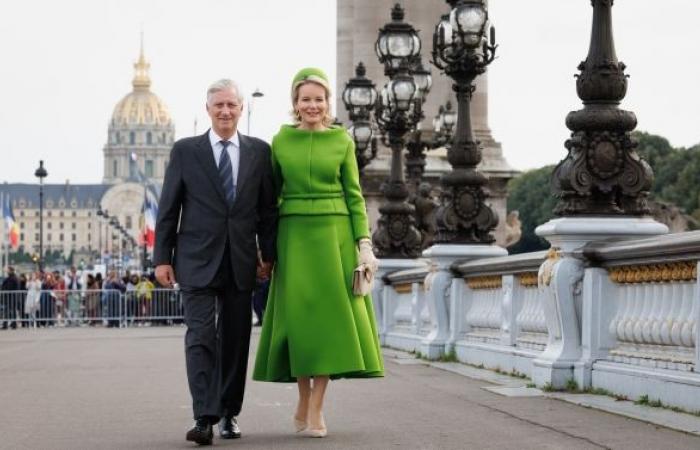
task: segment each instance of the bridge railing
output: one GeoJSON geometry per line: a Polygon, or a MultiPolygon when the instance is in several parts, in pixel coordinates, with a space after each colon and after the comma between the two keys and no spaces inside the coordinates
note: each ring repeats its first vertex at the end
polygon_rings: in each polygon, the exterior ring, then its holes
{"type": "Polygon", "coordinates": [[[700,259],[700,231],[647,238],[613,242],[593,242],[574,252],[562,255],[559,250],[473,260],[452,265],[449,282],[441,281],[439,293],[431,282],[437,272],[429,266],[386,273],[382,280],[380,318],[383,345],[419,352],[434,359],[452,353],[462,362],[526,374],[538,384],[562,387],[574,381],[579,388],[597,387],[634,398],[645,395],[671,405],[700,410],[700,349],[700,284],[697,276],[700,259]]]}

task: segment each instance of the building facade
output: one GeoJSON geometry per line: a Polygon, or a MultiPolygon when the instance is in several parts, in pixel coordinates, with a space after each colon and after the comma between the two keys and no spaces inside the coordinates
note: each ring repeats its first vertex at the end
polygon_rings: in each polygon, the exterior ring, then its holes
{"type": "MultiPolygon", "coordinates": [[[[71,254],[75,256],[73,263],[92,263],[100,254],[117,257],[120,252],[137,260],[141,254],[96,212],[100,209],[115,217],[131,238],[139,242],[142,228],[142,208],[145,188],[138,171],[157,186],[161,186],[175,134],[175,129],[168,108],[150,89],[149,65],[145,58],[142,45],[138,60],[134,65],[135,73],[132,82],[132,90],[117,103],[108,124],[106,143],[103,148],[104,174],[101,184],[71,184],[68,180],[63,184],[43,184],[43,252],[60,252],[66,259],[71,254]]],[[[20,228],[19,251],[30,254],[38,254],[40,226],[39,215],[39,188],[38,184],[5,183],[0,185],[0,192],[5,199],[9,197],[15,220],[20,228]]]]}

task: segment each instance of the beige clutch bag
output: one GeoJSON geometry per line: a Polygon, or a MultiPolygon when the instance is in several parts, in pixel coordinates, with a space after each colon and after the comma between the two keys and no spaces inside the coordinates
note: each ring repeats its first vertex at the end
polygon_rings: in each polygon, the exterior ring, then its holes
{"type": "Polygon", "coordinates": [[[374,278],[374,275],[370,269],[365,264],[361,264],[354,270],[353,277],[353,281],[352,285],[353,289],[353,294],[357,296],[364,296],[369,294],[371,290],[374,278]]]}

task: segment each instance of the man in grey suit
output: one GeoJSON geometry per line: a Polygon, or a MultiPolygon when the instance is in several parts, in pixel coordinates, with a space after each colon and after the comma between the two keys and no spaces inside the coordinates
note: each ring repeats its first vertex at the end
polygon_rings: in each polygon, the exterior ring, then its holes
{"type": "Polygon", "coordinates": [[[244,392],[251,328],[251,293],[255,285],[256,269],[268,274],[275,257],[275,245],[277,225],[277,201],[274,189],[269,145],[258,139],[237,133],[237,124],[242,112],[243,98],[237,85],[230,80],[220,80],[208,88],[206,109],[211,119],[211,129],[202,135],[179,140],[173,146],[162,189],[156,226],[154,256],[157,280],[164,286],[173,287],[179,283],[182,292],[186,325],[185,348],[188,383],[193,402],[195,425],[186,435],[186,439],[201,444],[211,444],[213,435],[212,424],[218,422],[221,438],[241,437],[236,417],[240,413],[244,392]],[[263,260],[256,255],[259,247],[263,260]]]}

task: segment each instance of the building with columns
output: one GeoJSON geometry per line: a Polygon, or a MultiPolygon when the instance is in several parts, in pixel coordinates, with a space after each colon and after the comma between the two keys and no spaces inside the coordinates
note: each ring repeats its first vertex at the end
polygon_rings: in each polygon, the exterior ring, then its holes
{"type": "MultiPolygon", "coordinates": [[[[144,185],[138,181],[138,170],[158,187],[162,183],[175,133],[174,125],[167,107],[161,99],[150,90],[149,64],[145,58],[142,45],[139,57],[134,66],[135,71],[131,91],[118,102],[108,123],[106,142],[103,149],[104,171],[102,183],[96,184],[49,183],[44,185],[43,243],[44,251],[57,251],[67,257],[73,253],[75,263],[83,262],[89,265],[100,253],[118,256],[120,243],[123,252],[137,259],[142,253],[122,240],[120,235],[97,214],[98,209],[106,210],[138,243],[142,225],[142,208],[144,196],[144,185]]],[[[3,198],[9,197],[16,221],[20,229],[19,250],[31,254],[39,253],[39,184],[5,183],[0,185],[3,198]]],[[[50,180],[51,168],[47,168],[50,180]]]]}
{"type": "MultiPolygon", "coordinates": [[[[366,76],[374,82],[378,92],[387,80],[375,53],[375,43],[378,36],[378,30],[391,20],[391,9],[397,0],[337,0],[337,61],[336,112],[341,121],[348,123],[347,113],[343,104],[341,95],[347,81],[355,75],[355,66],[362,61],[368,70],[366,76]]],[[[477,78],[476,87],[471,105],[472,123],[475,135],[483,147],[483,158],[479,168],[489,179],[488,190],[489,202],[499,218],[499,224],[494,234],[501,246],[505,241],[506,221],[507,182],[518,173],[504,158],[500,142],[495,141],[488,124],[488,72],[477,78]]],[[[454,106],[456,102],[451,79],[441,73],[429,63],[434,28],[442,14],[449,13],[449,5],[444,2],[431,2],[423,0],[401,0],[401,4],[405,11],[405,21],[413,25],[418,32],[422,45],[421,53],[424,67],[431,69],[433,85],[424,105],[425,119],[421,125],[427,138],[432,127],[432,119],[437,114],[439,106],[450,100],[454,106]]],[[[371,223],[376,225],[379,205],[384,201],[379,189],[380,183],[388,177],[391,155],[390,150],[381,146],[377,157],[364,170],[363,187],[367,200],[371,223]]],[[[428,151],[424,178],[434,186],[439,186],[439,177],[450,169],[445,148],[428,151]]]]}

